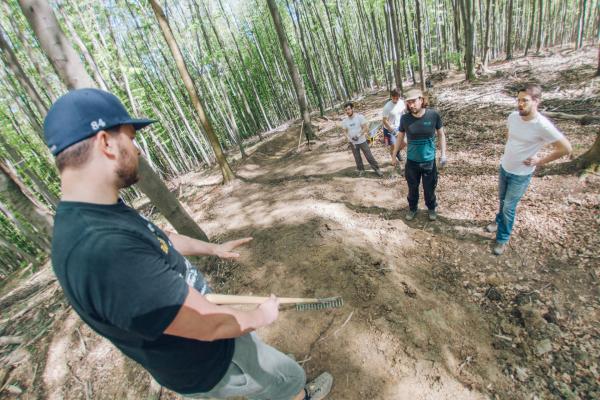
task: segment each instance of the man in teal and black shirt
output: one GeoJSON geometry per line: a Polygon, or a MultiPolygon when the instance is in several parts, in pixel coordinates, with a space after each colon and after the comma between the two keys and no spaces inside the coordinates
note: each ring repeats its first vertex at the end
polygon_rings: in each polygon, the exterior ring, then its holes
{"type": "Polygon", "coordinates": [[[399,134],[392,157],[392,164],[396,165],[396,155],[401,148],[407,145],[407,159],[405,169],[405,176],[409,191],[407,199],[409,204],[409,211],[406,216],[407,221],[413,220],[417,214],[418,206],[420,181],[422,180],[426,205],[428,209],[429,219],[433,221],[437,219],[436,209],[437,205],[435,191],[437,185],[438,175],[436,164],[436,138],[439,138],[440,148],[440,164],[443,168],[447,162],[446,155],[446,140],[440,115],[434,109],[428,109],[426,101],[421,91],[417,89],[411,89],[406,96],[406,103],[409,113],[403,115],[400,121],[399,134]],[[403,141],[406,134],[407,144],[403,141]]]}

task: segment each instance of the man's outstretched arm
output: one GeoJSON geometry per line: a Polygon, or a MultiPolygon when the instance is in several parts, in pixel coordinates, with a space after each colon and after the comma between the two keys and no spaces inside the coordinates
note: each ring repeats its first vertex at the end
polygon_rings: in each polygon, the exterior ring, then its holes
{"type": "Polygon", "coordinates": [[[230,241],[220,244],[206,242],[183,235],[171,232],[167,233],[173,245],[178,252],[185,256],[200,256],[204,255],[211,256],[216,256],[220,258],[230,259],[239,257],[239,254],[233,251],[234,249],[251,241],[254,238],[250,237],[230,241]]]}
{"type": "Polygon", "coordinates": [[[277,319],[278,315],[279,300],[273,295],[264,303],[252,310],[246,311],[214,304],[210,302],[194,288],[189,287],[188,295],[174,319],[165,330],[165,334],[199,340],[208,341],[238,337],[264,326],[269,325],[277,319]]]}

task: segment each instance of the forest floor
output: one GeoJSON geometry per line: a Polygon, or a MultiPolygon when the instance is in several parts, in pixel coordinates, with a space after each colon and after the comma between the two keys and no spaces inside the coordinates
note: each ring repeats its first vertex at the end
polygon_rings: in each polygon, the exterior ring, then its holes
{"type": "MultiPolygon", "coordinates": [[[[506,116],[515,108],[514,89],[517,82],[538,80],[546,90],[542,108],[576,114],[600,114],[600,79],[594,77],[597,48],[580,51],[554,50],[552,54],[492,64],[490,75],[474,84],[465,83],[457,72],[433,87],[435,106],[441,111],[447,132],[449,165],[441,171],[438,187],[439,219],[430,223],[424,210],[411,222],[405,221],[407,187],[401,171],[391,167],[387,150],[380,142],[372,148],[386,175],[379,179],[371,170],[359,178],[350,150],[338,124],[343,116],[341,109],[314,120],[320,138],[309,148],[299,144],[299,123],[291,123],[248,150],[251,156],[234,164],[239,179],[227,186],[219,185],[219,171],[204,171],[178,178],[179,193],[196,220],[213,240],[220,241],[249,236],[255,237],[236,262],[213,261],[204,270],[218,293],[316,297],[343,296],[343,308],[308,312],[282,311],[278,322],[257,332],[268,343],[297,357],[311,378],[329,370],[335,378],[330,400],[386,399],[600,399],[600,176],[592,172],[583,179],[558,167],[538,170],[518,209],[515,229],[507,252],[499,257],[490,254],[494,237],[482,230],[497,210],[497,168],[503,151],[506,116]]],[[[54,281],[2,313],[0,335],[21,338],[1,347],[0,398],[45,399],[175,399],[179,396],[165,390],[152,398],[149,375],[85,326],[66,304],[54,281]]],[[[556,119],[555,124],[568,136],[576,157],[591,146],[600,126],[556,119]]],[[[384,91],[362,97],[355,107],[371,121],[377,121],[388,94],[384,91]]],[[[46,267],[32,276],[40,282],[47,282],[52,273],[46,267]]],[[[31,273],[26,272],[19,279],[31,283],[31,273]]],[[[5,293],[19,283],[5,286],[5,293]]]]}

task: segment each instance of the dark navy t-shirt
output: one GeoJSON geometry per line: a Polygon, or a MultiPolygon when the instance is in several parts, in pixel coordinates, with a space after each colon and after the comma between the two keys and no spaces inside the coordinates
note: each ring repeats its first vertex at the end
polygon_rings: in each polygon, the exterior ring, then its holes
{"type": "Polygon", "coordinates": [[[407,159],[416,162],[426,162],[435,160],[436,142],[436,130],[441,129],[443,125],[440,115],[434,110],[427,109],[422,117],[418,118],[409,113],[402,115],[399,130],[406,133],[407,141],[407,159]]]}
{"type": "Polygon", "coordinates": [[[164,232],[119,200],[118,204],[106,205],[72,202],[61,202],[56,211],[52,249],[52,261],[54,270],[69,302],[84,321],[94,330],[108,339],[125,354],[142,365],[161,385],[183,394],[204,392],[213,388],[223,377],[233,357],[234,339],[207,342],[163,334],[176,316],[187,295],[190,286],[205,294],[209,289],[201,273],[174,248],[164,232]]]}

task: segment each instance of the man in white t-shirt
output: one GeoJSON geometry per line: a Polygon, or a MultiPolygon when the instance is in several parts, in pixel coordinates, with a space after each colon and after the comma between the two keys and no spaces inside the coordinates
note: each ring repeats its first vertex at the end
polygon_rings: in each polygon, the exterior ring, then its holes
{"type": "Polygon", "coordinates": [[[383,175],[379,168],[377,161],[374,158],[367,143],[368,133],[368,122],[365,117],[361,114],[354,112],[354,106],[352,102],[345,103],[345,110],[347,117],[343,119],[341,125],[345,130],[352,149],[358,171],[361,177],[364,172],[364,167],[360,151],[362,150],[367,160],[377,175],[381,177],[383,175]]]}
{"type": "MultiPolygon", "coordinates": [[[[406,110],[406,106],[403,100],[400,99],[400,95],[397,89],[393,89],[390,93],[390,99],[384,106],[382,113],[382,121],[384,138],[385,144],[389,147],[391,156],[393,156],[394,148],[396,141],[400,124],[400,119],[406,110]]],[[[402,157],[399,151],[396,156],[399,161],[402,161],[402,157]]]]}
{"type": "Polygon", "coordinates": [[[490,232],[496,232],[496,244],[493,250],[494,254],[501,255],[504,251],[509,240],[515,218],[516,208],[521,198],[526,191],[536,166],[541,166],[571,153],[572,149],[570,143],[560,131],[545,117],[538,112],[538,106],[541,100],[541,87],[536,84],[528,84],[518,91],[518,111],[513,112],[509,115],[507,123],[508,128],[507,141],[501,162],[499,178],[499,211],[494,222],[487,226],[486,230],[490,232]],[[536,155],[546,144],[551,144],[553,149],[551,153],[541,158],[536,155]]]}

